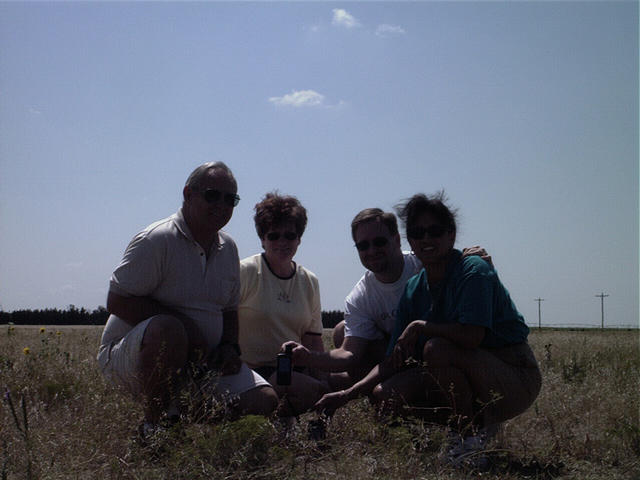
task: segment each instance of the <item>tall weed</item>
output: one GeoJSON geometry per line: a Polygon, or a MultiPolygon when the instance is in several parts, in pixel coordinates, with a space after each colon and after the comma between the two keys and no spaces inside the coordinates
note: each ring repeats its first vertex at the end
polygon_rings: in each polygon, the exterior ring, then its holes
{"type": "MultiPolygon", "coordinates": [[[[135,431],[142,417],[142,407],[122,392],[106,383],[99,372],[95,360],[101,328],[16,327],[9,325],[0,330],[0,387],[5,395],[0,408],[0,478],[82,478],[179,478],[300,479],[345,478],[354,479],[387,478],[467,478],[473,473],[451,469],[437,461],[447,435],[442,427],[415,420],[380,422],[366,399],[357,400],[337,412],[329,423],[325,440],[315,441],[308,437],[308,425],[315,415],[307,412],[288,428],[263,417],[224,418],[216,422],[181,422],[144,446],[137,441],[135,431]],[[13,411],[5,393],[10,395],[13,411]]],[[[560,331],[544,330],[531,332],[530,341],[543,370],[543,386],[537,401],[527,412],[506,423],[491,446],[493,466],[482,478],[529,478],[640,479],[640,360],[637,331],[560,331]]]]}

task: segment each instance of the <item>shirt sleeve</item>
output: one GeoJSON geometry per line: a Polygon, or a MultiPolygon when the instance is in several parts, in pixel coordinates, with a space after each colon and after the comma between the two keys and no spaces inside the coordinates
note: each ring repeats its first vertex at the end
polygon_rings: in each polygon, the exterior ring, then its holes
{"type": "Polygon", "coordinates": [[[311,276],[311,282],[313,291],[312,294],[313,295],[312,302],[311,323],[309,328],[306,333],[313,333],[322,335],[323,329],[321,307],[320,294],[319,283],[316,276],[311,276]]]}
{"type": "Polygon", "coordinates": [[[478,268],[474,266],[465,266],[461,280],[457,287],[456,295],[458,307],[457,321],[462,324],[466,324],[480,326],[490,329],[493,327],[493,299],[495,279],[495,271],[488,266],[484,268],[478,268]]]}
{"type": "Polygon", "coordinates": [[[345,327],[345,336],[351,336],[363,338],[369,340],[373,340],[383,338],[382,334],[376,326],[371,314],[367,309],[366,299],[362,292],[356,287],[347,297],[345,301],[345,313],[344,317],[345,327]]]}
{"type": "Polygon", "coordinates": [[[239,306],[246,302],[250,292],[255,290],[255,283],[257,276],[254,268],[254,264],[251,258],[248,258],[241,261],[239,269],[240,281],[239,306]]]}
{"type": "Polygon", "coordinates": [[[160,283],[162,276],[162,249],[145,232],[141,232],[132,239],[127,248],[120,263],[112,274],[110,281],[110,291],[123,296],[147,296],[153,293],[160,283]]]}
{"type": "Polygon", "coordinates": [[[223,305],[222,312],[238,310],[238,306],[240,301],[240,292],[241,288],[240,275],[240,261],[235,243],[229,242],[232,246],[231,253],[232,257],[229,274],[232,284],[229,296],[229,300],[225,306],[223,305]]]}

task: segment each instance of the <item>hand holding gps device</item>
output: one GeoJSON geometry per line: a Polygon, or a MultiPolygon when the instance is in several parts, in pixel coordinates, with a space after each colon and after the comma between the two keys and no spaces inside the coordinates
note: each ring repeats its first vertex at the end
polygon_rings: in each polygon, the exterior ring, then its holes
{"type": "Polygon", "coordinates": [[[292,359],[292,344],[287,345],[284,353],[277,353],[277,365],[276,372],[277,376],[276,383],[279,385],[291,385],[292,359]]]}

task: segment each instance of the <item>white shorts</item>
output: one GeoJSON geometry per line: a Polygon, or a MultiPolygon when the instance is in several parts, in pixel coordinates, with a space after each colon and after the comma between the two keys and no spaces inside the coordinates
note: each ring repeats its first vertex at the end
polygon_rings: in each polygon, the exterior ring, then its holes
{"type": "MultiPolygon", "coordinates": [[[[141,396],[143,383],[139,375],[141,355],[140,354],[142,341],[147,327],[153,317],[138,324],[119,341],[101,345],[97,357],[98,364],[104,376],[110,383],[121,386],[135,396],[141,396]]],[[[214,384],[210,385],[212,394],[232,396],[238,395],[257,387],[271,385],[243,362],[241,368],[237,374],[225,376],[214,377],[214,384]]]]}

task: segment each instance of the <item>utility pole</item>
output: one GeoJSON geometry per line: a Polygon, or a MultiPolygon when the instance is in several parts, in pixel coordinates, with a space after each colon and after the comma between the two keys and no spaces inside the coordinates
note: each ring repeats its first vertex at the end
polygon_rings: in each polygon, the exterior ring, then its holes
{"type": "Polygon", "coordinates": [[[609,294],[604,294],[604,292],[600,292],[602,293],[594,296],[596,297],[600,297],[601,301],[601,328],[604,329],[604,298],[609,296],[609,294]]]}
{"type": "Polygon", "coordinates": [[[541,298],[537,298],[533,300],[538,302],[538,316],[539,320],[538,324],[538,328],[541,329],[541,302],[545,300],[541,298]]]}

